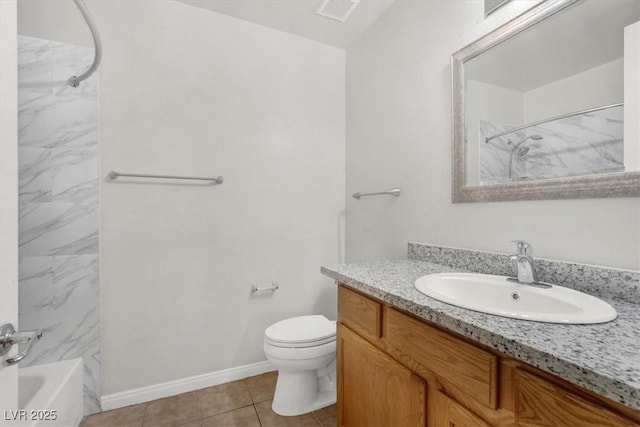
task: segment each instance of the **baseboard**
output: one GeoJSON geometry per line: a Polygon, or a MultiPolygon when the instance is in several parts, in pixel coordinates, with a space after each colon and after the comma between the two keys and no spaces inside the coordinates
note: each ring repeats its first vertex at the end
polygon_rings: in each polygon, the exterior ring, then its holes
{"type": "Polygon", "coordinates": [[[242,379],[267,372],[276,370],[269,361],[264,361],[255,363],[231,368],[209,373],[157,384],[102,396],[101,401],[102,410],[105,411],[154,400],[225,383],[242,379]]]}

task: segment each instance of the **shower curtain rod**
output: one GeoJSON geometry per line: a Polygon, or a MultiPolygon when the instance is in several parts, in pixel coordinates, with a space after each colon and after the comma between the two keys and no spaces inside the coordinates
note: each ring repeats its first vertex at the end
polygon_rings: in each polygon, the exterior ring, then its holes
{"type": "Polygon", "coordinates": [[[588,113],[593,112],[624,105],[624,103],[615,103],[617,104],[612,104],[571,113],[566,114],[543,120],[525,125],[488,137],[485,137],[485,143],[487,143],[491,140],[515,132],[525,129],[529,127],[535,126],[553,121],[575,116],[588,113]]]}
{"type": "Polygon", "coordinates": [[[89,68],[84,73],[79,76],[73,76],[68,79],[68,84],[73,87],[79,87],[80,82],[90,77],[98,68],[101,60],[102,53],[102,49],[100,37],[97,28],[93,22],[86,6],[82,0],[73,0],[80,11],[91,32],[95,47],[95,53],[93,62],[89,68]]]}

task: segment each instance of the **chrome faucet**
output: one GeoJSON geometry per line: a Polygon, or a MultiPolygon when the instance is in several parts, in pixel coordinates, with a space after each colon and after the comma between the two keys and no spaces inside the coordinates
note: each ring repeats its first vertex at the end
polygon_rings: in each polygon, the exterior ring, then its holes
{"type": "Polygon", "coordinates": [[[532,286],[545,289],[552,288],[552,285],[547,283],[538,281],[535,269],[533,255],[533,249],[531,245],[524,241],[516,240],[512,242],[517,244],[517,253],[510,256],[510,260],[515,261],[517,266],[517,278],[508,278],[507,280],[524,285],[532,286]]]}
{"type": "Polygon", "coordinates": [[[517,244],[517,253],[510,256],[510,260],[515,261],[517,266],[517,281],[524,284],[531,284],[537,282],[537,279],[535,271],[533,256],[533,249],[531,245],[524,241],[516,240],[512,242],[517,244]]]}
{"type": "Polygon", "coordinates": [[[515,261],[517,266],[517,278],[508,278],[507,280],[524,285],[532,286],[546,289],[554,287],[547,283],[538,281],[535,269],[533,255],[533,249],[531,245],[524,241],[516,240],[512,242],[517,244],[517,253],[510,256],[510,260],[515,261]]]}

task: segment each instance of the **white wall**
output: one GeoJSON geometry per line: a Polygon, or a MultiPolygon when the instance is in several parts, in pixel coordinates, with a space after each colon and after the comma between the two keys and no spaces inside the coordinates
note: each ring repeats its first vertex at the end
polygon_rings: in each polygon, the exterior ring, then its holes
{"type": "Polygon", "coordinates": [[[469,79],[466,83],[467,102],[466,107],[467,132],[466,136],[467,142],[466,162],[467,166],[467,184],[472,185],[478,185],[480,181],[480,144],[486,144],[481,139],[479,134],[480,130],[479,121],[483,120],[501,123],[518,125],[523,123],[524,119],[523,92],[469,79]]]}
{"type": "Polygon", "coordinates": [[[535,2],[520,1],[510,2],[485,20],[481,1],[443,1],[397,2],[347,53],[347,194],[363,190],[378,190],[399,186],[403,192],[399,199],[371,198],[359,201],[349,198],[347,202],[347,251],[349,260],[405,257],[407,240],[484,250],[509,251],[513,249],[510,239],[524,239],[534,244],[535,256],[640,269],[640,201],[634,198],[620,199],[541,201],[518,202],[451,204],[451,87],[449,62],[451,54],[524,10],[535,2]]]}
{"type": "Polygon", "coordinates": [[[624,86],[626,89],[624,99],[625,104],[624,115],[624,161],[626,170],[640,170],[640,144],[634,144],[634,142],[640,140],[640,21],[626,27],[624,31],[624,86]]]}
{"type": "MultiPolygon", "coordinates": [[[[104,56],[100,71],[101,147],[102,178],[112,169],[124,172],[225,176],[222,186],[198,186],[102,182],[101,189],[101,256],[103,395],[264,360],[262,348],[264,328],[278,319],[315,312],[335,316],[335,285],[319,273],[320,265],[338,262],[343,249],[343,232],[345,173],[344,51],[291,35],[173,1],[122,2],[92,1],[88,5],[103,36],[104,56]],[[272,297],[250,298],[250,282],[278,282],[281,288],[272,297]]],[[[88,44],[87,36],[73,26],[84,25],[79,15],[61,3],[57,5],[20,1],[20,33],[88,44]]]]}
{"type": "Polygon", "coordinates": [[[550,118],[570,112],[580,111],[590,108],[624,102],[624,60],[620,58],[552,83],[524,92],[524,123],[529,123],[550,118]]]}

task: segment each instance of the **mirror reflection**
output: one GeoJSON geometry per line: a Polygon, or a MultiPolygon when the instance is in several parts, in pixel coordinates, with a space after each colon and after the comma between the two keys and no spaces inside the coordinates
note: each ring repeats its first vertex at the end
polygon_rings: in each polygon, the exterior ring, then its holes
{"type": "Polygon", "coordinates": [[[575,176],[640,171],[640,30],[640,0],[584,0],[567,8],[465,63],[466,171],[467,185],[485,185],[575,176]]]}

